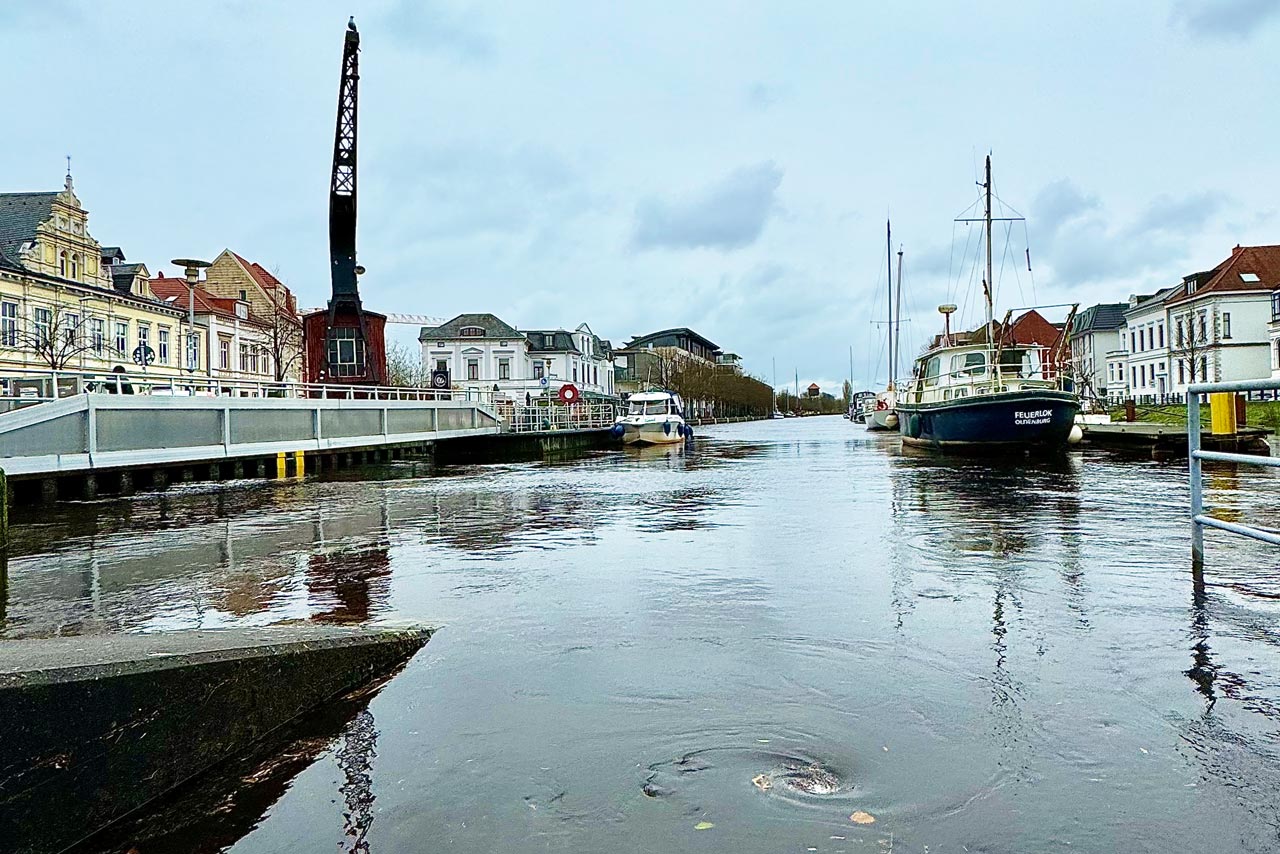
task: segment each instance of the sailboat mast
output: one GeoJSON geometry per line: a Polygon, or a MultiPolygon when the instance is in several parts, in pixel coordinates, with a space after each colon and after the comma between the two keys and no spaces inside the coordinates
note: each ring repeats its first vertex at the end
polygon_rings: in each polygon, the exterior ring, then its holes
{"type": "Polygon", "coordinates": [[[992,199],[991,158],[988,153],[985,162],[985,227],[986,249],[986,286],[985,290],[986,312],[986,322],[988,333],[988,344],[993,343],[991,339],[994,335],[993,322],[993,292],[994,286],[993,277],[992,240],[992,199]]]}
{"type": "Polygon", "coordinates": [[[900,330],[901,302],[901,287],[903,251],[901,245],[898,254],[897,289],[896,302],[894,314],[896,319],[894,323],[894,341],[895,343],[893,357],[895,368],[898,360],[898,351],[900,348],[900,330]]]}
{"type": "Polygon", "coordinates": [[[895,386],[896,362],[894,326],[893,296],[893,277],[891,239],[891,222],[887,219],[886,226],[886,246],[888,301],[888,355],[889,359],[888,374],[888,390],[893,391],[895,386]]]}

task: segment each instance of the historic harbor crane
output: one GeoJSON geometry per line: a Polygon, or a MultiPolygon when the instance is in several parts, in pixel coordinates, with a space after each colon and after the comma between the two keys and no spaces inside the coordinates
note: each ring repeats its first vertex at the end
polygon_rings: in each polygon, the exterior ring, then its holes
{"type": "Polygon", "coordinates": [[[331,298],[326,307],[304,316],[308,377],[311,382],[379,384],[386,380],[385,316],[365,309],[359,295],[358,278],[365,269],[356,263],[357,179],[357,126],[359,34],[352,18],[348,24],[344,44],[331,177],[329,220],[331,267],[331,298]]]}

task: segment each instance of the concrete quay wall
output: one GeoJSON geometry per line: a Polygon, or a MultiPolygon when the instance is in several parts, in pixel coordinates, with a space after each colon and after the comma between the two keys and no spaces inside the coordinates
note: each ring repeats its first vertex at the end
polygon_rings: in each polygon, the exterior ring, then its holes
{"type": "Polygon", "coordinates": [[[6,851],[25,854],[62,851],[244,750],[268,734],[327,701],[394,672],[430,639],[431,629],[376,629],[321,626],[278,626],[269,628],[8,641],[0,665],[0,720],[4,720],[4,738],[0,740],[0,835],[6,851]]]}

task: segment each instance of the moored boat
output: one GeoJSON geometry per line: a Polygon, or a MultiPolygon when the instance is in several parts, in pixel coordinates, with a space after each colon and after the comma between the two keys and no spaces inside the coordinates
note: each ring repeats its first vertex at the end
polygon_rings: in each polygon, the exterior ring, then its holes
{"type": "Polygon", "coordinates": [[[682,442],[692,437],[692,428],[687,425],[684,419],[683,402],[678,394],[666,390],[636,393],[629,396],[627,413],[616,420],[613,431],[626,444],[672,444],[682,442]]]}
{"type": "Polygon", "coordinates": [[[863,403],[863,421],[868,431],[889,431],[899,429],[899,417],[897,413],[897,368],[898,356],[901,291],[902,254],[899,250],[897,301],[898,305],[895,312],[891,241],[891,225],[886,222],[886,244],[888,263],[888,323],[887,327],[888,381],[885,389],[863,403]]]}
{"type": "Polygon", "coordinates": [[[938,308],[945,318],[944,331],[916,361],[913,377],[896,400],[903,445],[975,451],[1008,449],[1061,450],[1080,439],[1080,430],[1074,422],[1081,404],[1064,363],[1066,336],[1071,324],[1071,316],[1051,344],[1019,342],[1008,323],[996,324],[993,317],[991,231],[991,164],[987,157],[985,186],[986,272],[983,287],[986,303],[986,323],[979,331],[951,334],[950,317],[957,307],[949,304],[938,308]]]}

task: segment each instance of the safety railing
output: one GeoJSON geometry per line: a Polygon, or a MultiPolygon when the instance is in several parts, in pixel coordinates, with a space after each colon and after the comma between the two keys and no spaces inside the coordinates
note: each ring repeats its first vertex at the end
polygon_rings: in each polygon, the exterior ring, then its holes
{"type": "Polygon", "coordinates": [[[618,415],[618,409],[615,404],[607,402],[583,402],[563,405],[537,406],[512,405],[499,401],[496,406],[496,412],[506,431],[514,433],[522,433],[571,430],[606,429],[612,427],[618,415]]]}
{"type": "Polygon", "coordinates": [[[1218,519],[1206,513],[1203,498],[1202,461],[1212,461],[1275,467],[1280,467],[1280,458],[1201,450],[1201,427],[1200,396],[1223,392],[1247,392],[1280,389],[1280,379],[1260,379],[1256,380],[1192,384],[1186,394],[1190,478],[1193,561],[1198,564],[1203,562],[1204,550],[1204,527],[1211,527],[1280,546],[1280,532],[1218,519]]]}
{"type": "Polygon", "coordinates": [[[419,387],[302,383],[161,374],[150,372],[115,372],[29,370],[8,372],[0,377],[0,411],[86,393],[210,397],[249,397],[315,399],[319,398],[427,401],[464,401],[490,407],[494,404],[494,393],[472,389],[436,389],[419,387]]]}

